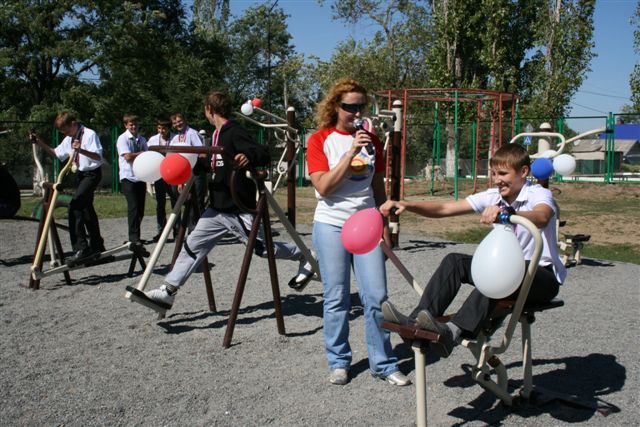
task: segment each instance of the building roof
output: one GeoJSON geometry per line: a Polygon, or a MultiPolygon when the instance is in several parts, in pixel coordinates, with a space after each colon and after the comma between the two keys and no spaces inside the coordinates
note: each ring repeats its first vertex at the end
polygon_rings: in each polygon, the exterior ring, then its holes
{"type": "MultiPolygon", "coordinates": [[[[572,144],[571,151],[573,153],[586,153],[591,152],[606,151],[605,141],[600,139],[584,139],[576,141],[572,144]]],[[[616,139],[614,142],[614,151],[622,152],[624,156],[635,148],[637,149],[637,145],[640,145],[638,140],[630,139],[616,139]]]]}
{"type": "MultiPolygon", "coordinates": [[[[616,140],[640,140],[640,124],[614,124],[614,136],[616,140]]],[[[599,138],[603,140],[606,139],[606,134],[604,133],[599,135],[599,138]]]]}

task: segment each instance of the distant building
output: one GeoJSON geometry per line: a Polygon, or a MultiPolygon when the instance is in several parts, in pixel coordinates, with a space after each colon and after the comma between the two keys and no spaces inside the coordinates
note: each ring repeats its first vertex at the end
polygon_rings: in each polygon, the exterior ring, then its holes
{"type": "MultiPolygon", "coordinates": [[[[577,167],[576,172],[587,174],[601,174],[605,172],[604,164],[606,149],[606,134],[599,134],[598,139],[584,139],[575,142],[572,147],[572,153],[576,159],[577,163],[577,167]]],[[[616,124],[614,127],[614,170],[619,170],[622,163],[636,164],[640,164],[640,124],[616,124]]]]}

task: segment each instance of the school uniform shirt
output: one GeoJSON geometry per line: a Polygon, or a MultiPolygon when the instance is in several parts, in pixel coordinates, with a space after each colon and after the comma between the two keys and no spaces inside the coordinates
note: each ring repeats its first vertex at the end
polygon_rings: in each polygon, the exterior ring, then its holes
{"type": "Polygon", "coordinates": [[[172,133],[171,132],[166,140],[162,139],[162,138],[161,134],[158,134],[151,136],[147,142],[147,146],[149,147],[154,146],[165,146],[170,145],[170,141],[174,138],[175,134],[172,133]]]}
{"type": "MultiPolygon", "coordinates": [[[[81,149],[98,154],[101,159],[97,161],[79,153],[77,156],[78,171],[90,171],[99,168],[103,162],[103,149],[98,136],[94,131],[80,124],[79,128],[81,136],[81,149]]],[[[59,160],[64,161],[69,157],[73,150],[72,145],[73,137],[66,136],[62,141],[54,150],[59,160]]]]}
{"type": "Polygon", "coordinates": [[[134,153],[148,150],[147,142],[145,138],[139,135],[134,136],[128,129],[117,138],[117,143],[119,174],[119,178],[121,181],[125,179],[135,183],[140,181],[135,175],[133,171],[133,161],[129,161],[125,160],[124,155],[128,153],[134,153]]]}
{"type": "MultiPolygon", "coordinates": [[[[384,162],[382,152],[382,146],[376,135],[370,133],[375,150],[374,155],[369,155],[364,147],[351,161],[350,171],[346,177],[330,195],[322,196],[316,191],[316,196],[318,203],[315,211],[314,220],[320,222],[341,227],[348,218],[361,209],[375,207],[374,193],[371,184],[374,173],[384,172],[384,162]]],[[[308,174],[316,172],[328,172],[337,165],[350,149],[355,135],[340,131],[335,128],[324,128],[315,133],[310,137],[307,149],[308,174]]]]}
{"type": "MultiPolygon", "coordinates": [[[[553,210],[554,215],[541,232],[543,246],[539,266],[545,266],[552,265],[557,281],[562,284],[567,275],[567,271],[558,254],[558,250],[556,230],[556,219],[558,215],[558,209],[552,195],[551,191],[537,184],[527,181],[511,206],[517,211],[528,212],[533,210],[539,204],[545,204],[553,210]]],[[[505,207],[509,205],[500,195],[497,188],[493,188],[480,193],[471,195],[465,198],[475,212],[480,213],[487,207],[497,205],[505,207]]],[[[534,251],[534,239],[524,227],[514,224],[514,231],[522,249],[526,260],[530,260],[534,251]]]]}
{"type": "Polygon", "coordinates": [[[200,136],[197,131],[193,129],[186,125],[182,132],[176,132],[170,141],[170,145],[181,144],[186,144],[192,146],[202,146],[203,144],[202,140],[200,136]]]}

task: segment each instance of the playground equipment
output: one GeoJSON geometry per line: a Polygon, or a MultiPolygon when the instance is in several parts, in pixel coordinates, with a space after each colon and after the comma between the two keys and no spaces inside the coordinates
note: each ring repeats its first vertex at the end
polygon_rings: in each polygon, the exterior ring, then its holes
{"type": "MultiPolygon", "coordinates": [[[[131,260],[127,275],[132,276],[137,261],[144,269],[143,249],[128,242],[122,245],[103,252],[84,262],[72,265],[64,263],[64,253],[57,230],[57,225],[53,218],[56,202],[60,194],[60,189],[64,178],[73,168],[74,159],[76,152],[74,150],[58,175],[55,183],[51,184],[43,181],[41,185],[43,189],[43,209],[39,223],[38,234],[30,276],[29,289],[39,289],[40,279],[56,274],[63,273],[67,285],[72,285],[69,271],[100,264],[127,259],[131,260]],[[48,240],[50,246],[51,268],[43,271],[43,257],[48,240]],[[131,251],[125,254],[115,255],[126,250],[131,251]]],[[[33,146],[34,159],[42,177],[44,177],[44,170],[40,162],[35,143],[33,146]]]]}
{"type": "Polygon", "coordinates": [[[314,257],[295,229],[296,221],[295,198],[296,184],[296,164],[299,154],[303,151],[303,147],[299,132],[295,127],[295,110],[292,106],[287,109],[287,118],[285,119],[260,108],[261,101],[257,98],[246,102],[241,108],[242,114],[235,113],[237,117],[241,118],[262,128],[273,130],[276,140],[286,144],[283,152],[276,166],[278,177],[271,187],[266,187],[265,196],[268,204],[284,226],[291,237],[312,265],[313,269],[316,273],[318,280],[320,280],[320,270],[314,257]],[[273,196],[277,190],[280,182],[286,174],[287,180],[287,210],[286,215],[273,196]],[[269,123],[250,117],[255,111],[276,123],[269,123]]]}
{"type": "MultiPolygon", "coordinates": [[[[461,136],[460,127],[461,104],[475,107],[475,120],[472,138],[473,146],[472,174],[474,178],[474,193],[478,183],[478,166],[480,161],[488,160],[506,139],[506,135],[513,136],[515,127],[517,95],[490,90],[439,88],[413,88],[409,89],[396,89],[379,91],[375,94],[386,100],[389,107],[400,100],[404,110],[397,117],[402,119],[399,129],[401,140],[398,148],[400,161],[399,171],[400,197],[404,197],[404,174],[408,131],[410,127],[409,118],[413,113],[409,101],[428,101],[434,103],[434,134],[431,166],[440,165],[442,128],[440,121],[441,103],[454,103],[453,122],[446,125],[449,137],[453,142],[453,151],[446,157],[451,160],[447,165],[447,176],[454,177],[454,198],[458,198],[458,186],[460,142],[461,136]]],[[[432,166],[432,194],[434,192],[435,168],[432,166]]],[[[445,119],[451,119],[450,111],[445,114],[445,119]]]]}
{"type": "MultiPolygon", "coordinates": [[[[525,218],[517,215],[511,215],[508,219],[502,218],[513,224],[523,226],[533,236],[535,248],[523,280],[516,300],[501,300],[475,340],[462,340],[462,346],[467,347],[474,356],[475,362],[467,372],[484,388],[494,394],[507,406],[513,406],[524,400],[532,403],[543,404],[553,400],[558,400],[574,406],[580,406],[596,410],[606,416],[616,408],[602,400],[595,403],[581,401],[574,397],[547,390],[533,385],[531,325],[535,320],[535,314],[563,306],[564,302],[556,297],[547,304],[524,307],[542,250],[542,239],[539,231],[533,223],[525,218]],[[523,385],[518,394],[511,394],[508,389],[508,375],[506,367],[498,357],[508,349],[518,323],[521,323],[522,347],[523,385]],[[501,338],[493,337],[508,316],[510,316],[501,338]]],[[[436,333],[422,329],[414,325],[404,325],[383,321],[380,327],[397,333],[406,341],[411,342],[415,357],[416,382],[416,422],[418,427],[427,426],[427,409],[426,364],[425,354],[428,342],[437,342],[442,338],[436,333]]],[[[450,315],[437,319],[442,322],[449,321],[450,315]]],[[[415,281],[408,280],[415,288],[415,281]]],[[[385,253],[390,250],[383,247],[385,253]]]]}
{"type": "MultiPolygon", "coordinates": [[[[236,194],[235,188],[236,172],[234,171],[231,178],[231,191],[234,201],[239,208],[254,215],[254,221],[250,232],[231,310],[223,343],[225,349],[230,346],[245,286],[261,223],[264,232],[277,325],[279,334],[285,334],[284,321],[282,314],[277,274],[268,206],[272,206],[279,218],[314,269],[317,275],[319,270],[315,259],[296,231],[294,227],[268,190],[265,184],[266,173],[252,172],[249,176],[255,183],[258,190],[257,208],[253,210],[246,208],[240,201],[236,194]]],[[[192,176],[185,185],[150,258],[149,263],[136,287],[127,287],[126,298],[143,305],[157,312],[159,318],[163,318],[166,314],[167,309],[150,300],[143,292],[147,284],[156,262],[182,206],[186,200],[194,179],[192,176]]],[[[223,147],[170,147],[152,147],[152,150],[162,152],[225,155],[223,147]]],[[[215,304],[209,278],[205,277],[211,311],[215,311],[215,304]]],[[[174,261],[185,233],[181,230],[177,240],[174,255],[174,261]]],[[[287,125],[283,126],[280,124],[279,128],[284,128],[287,135],[294,129],[287,125]]],[[[268,127],[273,126],[254,119],[249,119],[254,123],[268,127]]],[[[208,274],[208,267],[205,260],[204,272],[208,274]]],[[[292,186],[295,181],[294,177],[289,179],[292,186]]],[[[259,109],[259,107],[252,104],[252,108],[259,109]]],[[[242,106],[244,111],[248,111],[246,107],[242,106]]],[[[292,138],[286,137],[291,143],[292,138]]]]}

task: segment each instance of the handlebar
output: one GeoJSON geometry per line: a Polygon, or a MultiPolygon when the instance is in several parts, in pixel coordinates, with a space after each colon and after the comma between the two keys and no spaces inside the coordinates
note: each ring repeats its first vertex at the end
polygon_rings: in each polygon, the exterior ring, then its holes
{"type": "MultiPolygon", "coordinates": [[[[548,137],[559,138],[561,142],[556,152],[551,158],[555,157],[559,155],[563,152],[565,145],[576,141],[586,137],[592,135],[600,133],[610,133],[614,132],[610,129],[604,128],[598,128],[582,133],[571,138],[567,140],[561,133],[553,132],[527,132],[521,133],[515,136],[511,139],[509,143],[515,143],[518,139],[529,136],[530,137],[548,137]]],[[[534,158],[541,157],[541,154],[534,154],[529,157],[534,158]]]]}

